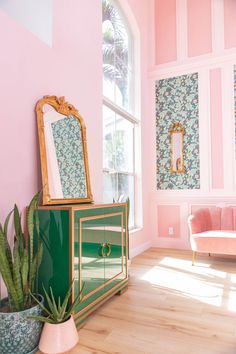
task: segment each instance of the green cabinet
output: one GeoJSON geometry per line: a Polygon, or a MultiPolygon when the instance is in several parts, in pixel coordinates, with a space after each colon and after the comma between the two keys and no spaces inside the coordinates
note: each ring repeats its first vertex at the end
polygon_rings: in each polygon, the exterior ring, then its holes
{"type": "Polygon", "coordinates": [[[127,287],[128,277],[127,265],[128,247],[127,218],[127,207],[126,203],[116,203],[112,204],[100,205],[88,204],[82,205],[41,207],[39,210],[40,228],[40,236],[43,240],[44,250],[42,263],[39,270],[38,279],[39,292],[42,290],[42,284],[47,289],[52,286],[56,296],[64,296],[73,279],[74,281],[72,300],[78,293],[83,286],[83,299],[76,309],[75,318],[78,325],[94,310],[112,296],[127,287]]]}

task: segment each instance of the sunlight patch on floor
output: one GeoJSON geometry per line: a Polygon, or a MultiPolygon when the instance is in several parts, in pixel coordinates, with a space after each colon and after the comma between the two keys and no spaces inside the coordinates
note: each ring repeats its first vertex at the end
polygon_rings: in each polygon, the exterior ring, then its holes
{"type": "MultiPolygon", "coordinates": [[[[216,277],[224,279],[226,278],[226,272],[217,270],[213,268],[212,269],[210,263],[205,263],[196,261],[194,266],[192,266],[192,261],[185,260],[181,259],[168,257],[164,257],[159,263],[159,264],[179,270],[189,272],[196,274],[203,274],[204,276],[208,276],[207,275],[216,277]]],[[[236,282],[236,277],[235,280],[236,282]]]]}
{"type": "Polygon", "coordinates": [[[227,306],[229,311],[236,312],[236,288],[233,288],[235,289],[229,292],[228,302],[228,306],[227,306]]]}
{"type": "Polygon", "coordinates": [[[160,266],[156,266],[152,268],[152,269],[145,273],[141,279],[150,283],[150,284],[165,288],[172,289],[177,292],[184,296],[192,298],[204,303],[220,307],[222,303],[223,285],[219,283],[211,283],[210,281],[206,281],[203,277],[198,277],[198,274],[194,275],[194,274],[183,273],[177,270],[173,269],[164,268],[160,266]]]}

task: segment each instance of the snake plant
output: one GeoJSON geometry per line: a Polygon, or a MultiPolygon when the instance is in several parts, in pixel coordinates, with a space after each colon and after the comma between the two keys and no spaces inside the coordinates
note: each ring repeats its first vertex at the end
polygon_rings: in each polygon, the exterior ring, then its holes
{"type": "Polygon", "coordinates": [[[40,193],[37,193],[32,199],[27,210],[26,220],[27,230],[27,238],[22,229],[22,222],[18,207],[15,205],[13,210],[8,215],[3,225],[0,222],[0,273],[7,289],[8,295],[8,304],[10,312],[21,311],[30,307],[32,298],[30,293],[34,292],[35,280],[38,268],[41,262],[43,249],[42,243],[39,240],[39,223],[37,211],[37,207],[39,202],[40,193]],[[9,247],[12,242],[8,242],[8,226],[13,213],[14,233],[13,246],[9,247]],[[34,237],[37,237],[37,250],[34,249],[34,237]]]}
{"type": "Polygon", "coordinates": [[[44,312],[44,316],[30,316],[26,317],[33,320],[45,322],[53,324],[57,324],[62,323],[68,320],[74,311],[76,306],[79,304],[82,299],[82,295],[84,283],[81,290],[78,294],[71,305],[69,307],[69,301],[71,296],[72,290],[72,284],[70,287],[64,298],[63,302],[61,304],[61,299],[59,295],[57,302],[56,301],[53,292],[52,288],[50,286],[50,293],[47,292],[43,286],[43,288],[47,305],[48,306],[44,306],[42,302],[41,302],[32,294],[31,294],[34,299],[39,305],[44,312]]]}

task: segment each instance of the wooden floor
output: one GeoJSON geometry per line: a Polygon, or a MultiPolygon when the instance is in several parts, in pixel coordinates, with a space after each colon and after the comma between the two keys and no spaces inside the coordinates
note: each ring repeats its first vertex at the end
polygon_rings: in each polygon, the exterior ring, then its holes
{"type": "Polygon", "coordinates": [[[79,343],[69,354],[76,354],[121,353],[130,354],[236,354],[236,259],[226,259],[214,256],[198,256],[195,267],[191,267],[191,253],[186,251],[155,249],[150,249],[132,260],[129,288],[123,295],[114,297],[99,309],[87,321],[84,327],[79,331],[80,337],[79,343]]]}

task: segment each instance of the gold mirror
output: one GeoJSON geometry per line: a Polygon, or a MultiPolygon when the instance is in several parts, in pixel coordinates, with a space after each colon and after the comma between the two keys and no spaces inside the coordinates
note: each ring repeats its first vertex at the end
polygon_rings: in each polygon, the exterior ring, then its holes
{"type": "Polygon", "coordinates": [[[62,204],[92,202],[92,197],[90,183],[87,152],[86,129],[83,120],[77,109],[65,101],[64,97],[48,96],[44,96],[36,105],[40,151],[41,166],[43,190],[43,204],[62,204]]]}
{"type": "Polygon", "coordinates": [[[184,129],[181,123],[177,122],[172,125],[169,131],[170,135],[171,151],[171,159],[170,172],[173,173],[184,173],[184,129]]]}

